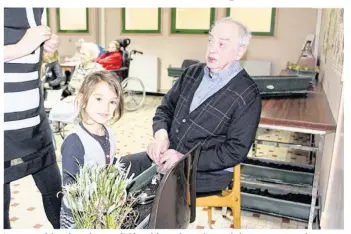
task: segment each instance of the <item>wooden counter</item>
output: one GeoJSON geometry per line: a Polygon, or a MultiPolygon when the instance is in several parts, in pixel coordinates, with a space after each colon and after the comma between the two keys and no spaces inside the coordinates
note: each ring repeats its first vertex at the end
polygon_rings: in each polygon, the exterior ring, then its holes
{"type": "Polygon", "coordinates": [[[334,119],[325,94],[321,84],[319,82],[315,88],[308,93],[307,97],[293,98],[279,98],[263,99],[262,104],[262,110],[260,124],[269,125],[274,125],[286,127],[300,128],[320,131],[331,132],[336,131],[336,123],[334,119]]]}

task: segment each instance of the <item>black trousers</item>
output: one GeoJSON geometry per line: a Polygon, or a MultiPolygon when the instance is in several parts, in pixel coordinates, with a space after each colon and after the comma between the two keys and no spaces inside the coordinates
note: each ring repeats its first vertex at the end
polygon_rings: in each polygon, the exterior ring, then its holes
{"type": "MultiPolygon", "coordinates": [[[[33,155],[23,158],[24,164],[28,164],[27,165],[28,170],[35,171],[32,175],[37,187],[41,193],[45,212],[48,219],[52,225],[55,229],[59,229],[60,225],[59,219],[60,215],[61,199],[57,198],[57,193],[61,191],[62,187],[62,183],[61,176],[56,160],[55,152],[53,146],[37,153],[41,154],[36,157],[47,158],[47,162],[49,161],[54,162],[50,164],[41,168],[43,164],[38,163],[33,165],[33,155]]],[[[11,229],[9,213],[11,197],[10,182],[4,184],[4,229],[11,229]]],[[[16,167],[21,167],[22,165],[17,165],[10,168],[10,162],[5,162],[5,173],[16,173],[16,167]]],[[[9,177],[13,177],[13,175],[8,175],[9,177]]],[[[22,174],[24,172],[19,170],[22,174]]],[[[23,217],[26,218],[31,218],[29,217],[23,217]]]]}
{"type": "MultiPolygon", "coordinates": [[[[233,177],[233,173],[229,172],[219,172],[197,172],[196,181],[196,193],[210,193],[214,192],[215,193],[221,191],[230,185],[233,177]]],[[[121,158],[121,162],[123,162],[127,168],[131,163],[130,174],[134,173],[136,177],[137,176],[150,167],[152,163],[152,161],[148,156],[146,152],[143,152],[125,156],[121,158]]]]}

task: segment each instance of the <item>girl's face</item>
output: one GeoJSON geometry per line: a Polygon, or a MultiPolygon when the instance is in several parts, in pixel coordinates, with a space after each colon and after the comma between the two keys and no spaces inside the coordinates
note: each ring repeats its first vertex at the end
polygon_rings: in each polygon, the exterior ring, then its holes
{"type": "Polygon", "coordinates": [[[101,82],[96,85],[95,89],[92,93],[88,100],[88,102],[85,111],[86,109],[87,116],[96,123],[101,124],[105,124],[113,118],[116,110],[118,106],[118,99],[115,91],[105,82],[101,82]]]}

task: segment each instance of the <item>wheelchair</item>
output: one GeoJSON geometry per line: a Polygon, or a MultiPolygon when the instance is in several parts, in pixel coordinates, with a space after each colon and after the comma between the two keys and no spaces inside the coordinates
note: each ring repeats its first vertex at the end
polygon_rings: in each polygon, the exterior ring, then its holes
{"type": "Polygon", "coordinates": [[[120,51],[122,54],[122,68],[115,70],[111,70],[111,72],[115,72],[121,79],[121,83],[123,90],[124,102],[124,106],[126,110],[131,111],[135,111],[141,107],[145,99],[146,94],[145,87],[143,83],[140,78],[134,77],[129,77],[129,72],[130,64],[133,59],[133,55],[138,54],[142,55],[144,52],[133,50],[129,53],[126,49],[129,45],[131,41],[129,38],[122,38],[116,40],[120,45],[120,51]]]}

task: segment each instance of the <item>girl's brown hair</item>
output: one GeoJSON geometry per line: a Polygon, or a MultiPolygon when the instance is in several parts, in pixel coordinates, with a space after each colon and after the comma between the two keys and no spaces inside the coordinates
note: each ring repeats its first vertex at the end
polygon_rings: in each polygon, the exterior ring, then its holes
{"type": "Polygon", "coordinates": [[[82,121],[86,118],[87,114],[85,110],[89,99],[96,87],[100,82],[106,82],[109,86],[111,88],[116,92],[117,98],[117,107],[114,113],[112,118],[111,123],[112,124],[119,120],[122,115],[124,107],[123,92],[122,87],[120,81],[121,80],[115,73],[108,71],[104,70],[102,71],[98,71],[90,73],[86,76],[83,82],[78,94],[79,100],[78,104],[79,112],[79,117],[82,121]]]}

